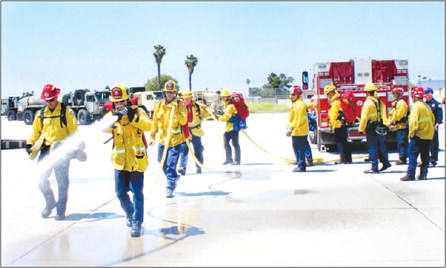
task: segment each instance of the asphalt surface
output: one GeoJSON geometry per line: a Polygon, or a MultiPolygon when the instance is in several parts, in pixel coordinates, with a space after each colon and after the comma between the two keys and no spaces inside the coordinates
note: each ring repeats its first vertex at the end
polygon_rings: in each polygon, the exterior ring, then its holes
{"type": "MultiPolygon", "coordinates": [[[[406,166],[393,166],[380,174],[367,175],[362,172],[371,166],[362,159],[366,152],[358,148],[352,165],[319,164],[308,168],[308,172],[298,174],[290,171],[294,168],[254,147],[246,137],[241,137],[242,166],[218,166],[223,155],[222,145],[211,140],[216,135],[221,138],[221,128],[217,127],[219,122],[205,122],[205,160],[205,164],[216,168],[197,175],[191,159],[186,176],[180,179],[174,198],[165,199],[165,178],[157,176],[158,166],[155,160],[156,148],[151,148],[151,163],[146,173],[144,233],[141,238],[130,238],[130,229],[126,227],[124,214],[114,193],[113,171],[109,163],[111,144],[106,144],[88,151],[89,158],[86,163],[72,161],[67,218],[63,221],[54,221],[55,212],[46,220],[39,215],[45,204],[34,179],[36,165],[27,159],[23,150],[1,150],[2,202],[2,266],[322,266],[445,266],[445,141],[442,139],[439,166],[430,169],[427,181],[402,182],[398,179],[405,175],[406,166]]],[[[251,115],[251,127],[248,133],[268,150],[284,157],[291,157],[290,140],[283,135],[284,115],[251,115]],[[262,120],[275,123],[266,130],[260,131],[262,120]]],[[[2,127],[18,128],[13,132],[2,131],[2,138],[21,137],[26,130],[22,125],[2,122],[2,127]]],[[[335,159],[338,154],[316,152],[314,147],[314,158],[335,159]]],[[[397,159],[397,152],[389,152],[392,165],[397,159]]],[[[445,137],[444,127],[439,137],[445,137]]],[[[53,190],[56,184],[52,177],[53,190]]]]}

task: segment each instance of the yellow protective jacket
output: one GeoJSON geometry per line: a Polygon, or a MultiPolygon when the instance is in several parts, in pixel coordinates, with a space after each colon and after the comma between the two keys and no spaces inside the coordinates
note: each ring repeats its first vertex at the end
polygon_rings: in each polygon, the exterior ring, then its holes
{"type": "Polygon", "coordinates": [[[333,95],[330,101],[329,118],[330,116],[329,125],[333,128],[341,128],[342,126],[343,125],[341,120],[339,120],[340,112],[343,112],[343,110],[341,106],[340,94],[336,93],[338,94],[333,95]]]}
{"type": "MultiPolygon", "coordinates": [[[[146,170],[148,163],[147,151],[143,139],[144,131],[149,131],[152,125],[146,112],[142,109],[132,105],[132,109],[136,109],[136,113],[131,123],[129,122],[129,118],[127,114],[122,116],[120,120],[114,123],[113,127],[107,131],[113,133],[113,145],[112,156],[111,158],[114,169],[119,170],[143,172],[146,170]]],[[[111,116],[112,112],[110,112],[104,116],[111,116]]]]}
{"type": "Polygon", "coordinates": [[[236,130],[234,127],[233,123],[229,122],[228,122],[232,117],[237,115],[237,110],[233,103],[225,102],[224,105],[224,114],[218,117],[219,121],[223,121],[226,122],[225,132],[236,130]]]}
{"type": "MultiPolygon", "coordinates": [[[[399,121],[406,117],[407,117],[408,110],[408,106],[404,99],[398,99],[392,103],[392,108],[389,114],[389,117],[385,124],[385,125],[389,126],[394,123],[399,121]]],[[[394,129],[406,129],[407,125],[404,123],[399,123],[395,124],[394,129]]]]}
{"type": "Polygon", "coordinates": [[[191,109],[193,117],[193,121],[188,123],[188,126],[192,135],[197,136],[201,136],[205,135],[201,127],[201,124],[203,120],[208,118],[211,115],[207,112],[206,108],[208,108],[203,104],[197,104],[197,102],[192,100],[192,104],[191,109]]]}
{"type": "Polygon", "coordinates": [[[360,123],[358,129],[359,132],[365,132],[366,127],[369,120],[374,121],[380,121],[379,118],[379,114],[377,108],[378,106],[379,108],[379,101],[380,103],[380,108],[382,120],[385,123],[387,120],[386,107],[384,103],[379,99],[375,96],[368,96],[362,108],[360,123]]]}
{"type": "Polygon", "coordinates": [[[33,123],[33,128],[32,133],[30,137],[27,141],[27,144],[33,145],[38,140],[42,133],[45,135],[44,145],[50,146],[56,141],[61,141],[76,131],[78,127],[78,122],[74,113],[70,108],[66,108],[66,118],[67,124],[61,126],[61,103],[58,103],[53,112],[46,106],[44,109],[44,117],[42,125],[41,113],[40,109],[36,114],[33,123]]]}
{"type": "Polygon", "coordinates": [[[296,101],[292,103],[292,107],[290,113],[287,128],[292,128],[292,136],[303,136],[308,135],[309,131],[308,124],[307,107],[305,103],[301,97],[299,97],[296,101]]]}
{"type": "Polygon", "coordinates": [[[159,142],[164,145],[169,147],[173,147],[179,145],[185,141],[182,131],[181,126],[187,124],[187,112],[186,108],[183,103],[179,99],[175,99],[169,103],[166,103],[166,98],[157,103],[154,109],[153,118],[153,123],[152,128],[150,132],[150,141],[154,143],[157,132],[159,136],[159,142]],[[169,128],[169,121],[171,109],[173,106],[174,112],[172,125],[172,129],[170,131],[169,128]],[[169,131],[171,134],[169,141],[167,140],[169,131]]]}
{"type": "Polygon", "coordinates": [[[434,131],[434,126],[435,118],[430,108],[424,101],[420,99],[414,103],[409,116],[409,136],[412,137],[416,136],[420,138],[425,140],[429,140],[433,139],[434,131]]]}

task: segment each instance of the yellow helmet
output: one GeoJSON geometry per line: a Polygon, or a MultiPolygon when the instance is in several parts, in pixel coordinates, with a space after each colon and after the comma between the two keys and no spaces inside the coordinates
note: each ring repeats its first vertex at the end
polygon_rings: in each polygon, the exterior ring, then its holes
{"type": "Polygon", "coordinates": [[[371,91],[377,91],[377,89],[375,85],[373,84],[375,83],[369,82],[367,83],[366,83],[364,87],[364,91],[368,92],[371,91]]]}
{"type": "Polygon", "coordinates": [[[225,88],[225,89],[222,90],[220,94],[221,97],[227,97],[231,96],[231,94],[229,90],[225,88]]]}
{"type": "Polygon", "coordinates": [[[181,98],[192,98],[193,96],[192,92],[190,90],[186,89],[182,91],[181,94],[181,98]]]}
{"type": "Polygon", "coordinates": [[[324,91],[325,95],[326,95],[331,92],[334,91],[336,91],[336,88],[333,84],[332,82],[331,84],[326,86],[324,89],[324,91]]]}
{"type": "Polygon", "coordinates": [[[109,96],[110,101],[114,102],[118,102],[129,99],[130,97],[128,87],[120,83],[119,83],[112,88],[110,98],[109,96]]]}
{"type": "Polygon", "coordinates": [[[171,80],[170,80],[165,83],[163,91],[176,91],[178,90],[175,82],[171,80]]]}

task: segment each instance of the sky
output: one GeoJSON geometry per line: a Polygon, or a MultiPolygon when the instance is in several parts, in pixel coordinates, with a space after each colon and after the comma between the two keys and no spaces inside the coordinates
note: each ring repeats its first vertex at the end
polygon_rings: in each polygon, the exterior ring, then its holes
{"type": "Polygon", "coordinates": [[[157,66],[153,55],[155,45],[162,45],[167,49],[161,65],[161,73],[172,76],[179,81],[180,90],[188,88],[188,70],[184,63],[188,54],[198,57],[198,63],[192,76],[192,90],[228,88],[232,91],[246,92],[248,87],[260,87],[265,84],[269,73],[283,73],[294,78],[293,84],[300,84],[302,71],[309,70],[316,62],[331,61],[347,61],[354,58],[389,59],[408,58],[410,79],[414,84],[420,75],[432,80],[445,79],[445,1],[357,2],[236,2],[25,2],[2,2],[1,6],[1,90],[2,98],[33,90],[39,93],[45,84],[52,83],[66,93],[78,88],[100,89],[120,83],[130,86],[142,86],[149,80],[157,76],[157,66]],[[247,85],[247,78],[252,82],[247,85]]]}

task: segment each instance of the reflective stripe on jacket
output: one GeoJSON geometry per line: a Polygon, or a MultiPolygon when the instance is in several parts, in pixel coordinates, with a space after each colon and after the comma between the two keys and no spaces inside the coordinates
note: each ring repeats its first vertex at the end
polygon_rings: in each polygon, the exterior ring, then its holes
{"type": "Polygon", "coordinates": [[[301,97],[299,97],[296,101],[292,103],[292,107],[290,113],[287,128],[292,128],[292,136],[303,136],[308,135],[309,131],[308,125],[307,108],[306,104],[305,103],[301,97]]]}
{"type": "Polygon", "coordinates": [[[76,131],[78,127],[78,122],[74,113],[71,109],[67,108],[66,115],[67,125],[61,123],[61,103],[58,103],[53,112],[47,107],[45,107],[44,112],[43,125],[40,117],[41,111],[40,109],[35,115],[32,127],[33,127],[32,133],[30,137],[27,141],[27,144],[33,145],[39,138],[42,133],[46,134],[44,144],[50,146],[56,141],[60,141],[64,139],[76,131]]]}
{"type": "MultiPolygon", "coordinates": [[[[119,170],[144,172],[146,170],[148,163],[148,159],[145,145],[143,139],[144,131],[149,131],[152,125],[146,112],[136,106],[131,107],[137,110],[132,122],[129,122],[128,115],[123,115],[120,121],[115,122],[113,130],[111,129],[108,131],[113,133],[113,147],[111,159],[114,169],[119,170]]],[[[104,116],[111,116],[112,112],[110,112],[104,116]]]]}
{"type": "Polygon", "coordinates": [[[379,114],[377,110],[377,107],[379,107],[379,103],[380,101],[380,106],[382,121],[385,122],[387,121],[386,108],[385,104],[379,99],[377,97],[373,96],[368,96],[362,108],[360,123],[358,129],[360,132],[364,132],[367,126],[367,124],[369,120],[374,121],[379,121],[379,114]]]}
{"type": "Polygon", "coordinates": [[[153,115],[153,123],[152,128],[150,134],[151,142],[155,141],[155,137],[158,132],[159,138],[159,142],[164,145],[171,147],[177,146],[185,141],[183,134],[182,136],[181,126],[187,124],[187,111],[183,104],[179,99],[175,99],[167,104],[165,98],[156,104],[153,115]],[[169,120],[171,109],[174,105],[175,107],[174,114],[171,132],[171,136],[169,141],[167,141],[169,124],[169,120]]]}
{"type": "Polygon", "coordinates": [[[433,139],[434,131],[434,124],[435,118],[429,106],[420,99],[415,102],[414,103],[409,116],[409,136],[412,137],[416,136],[422,139],[429,140],[433,139]]]}

